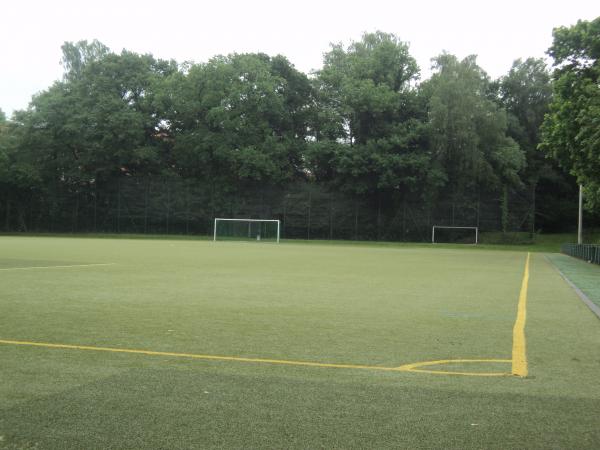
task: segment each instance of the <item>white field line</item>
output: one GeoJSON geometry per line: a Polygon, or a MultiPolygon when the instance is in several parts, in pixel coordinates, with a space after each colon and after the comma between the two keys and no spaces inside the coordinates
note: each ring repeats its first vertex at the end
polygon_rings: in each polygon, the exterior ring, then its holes
{"type": "Polygon", "coordinates": [[[0,268],[0,271],[23,270],[44,269],[67,268],[84,267],[105,266],[109,266],[117,263],[97,263],[95,264],[90,264],[68,265],[44,266],[21,267],[9,268],[0,268]]]}

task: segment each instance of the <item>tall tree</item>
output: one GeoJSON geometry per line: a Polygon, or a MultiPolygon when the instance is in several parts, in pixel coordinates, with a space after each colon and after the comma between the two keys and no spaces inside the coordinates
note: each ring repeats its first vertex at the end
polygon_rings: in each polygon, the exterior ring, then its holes
{"type": "Polygon", "coordinates": [[[572,200],[576,194],[576,185],[574,177],[560,168],[556,160],[550,158],[538,148],[541,141],[541,126],[548,111],[552,97],[551,73],[542,59],[529,58],[523,61],[519,60],[515,61],[509,73],[498,81],[500,104],[508,111],[508,134],[518,142],[526,156],[526,166],[522,174],[523,180],[528,184],[531,194],[532,216],[532,229],[563,231],[570,229],[571,218],[575,216],[576,205],[572,200]]]}
{"type": "Polygon", "coordinates": [[[0,208],[4,211],[3,226],[7,231],[13,229],[28,230],[24,218],[26,205],[31,199],[33,194],[42,190],[43,186],[36,158],[24,148],[22,144],[27,138],[25,131],[19,120],[22,113],[17,112],[14,116],[14,121],[0,123],[0,200],[2,204],[0,208]],[[16,224],[11,224],[11,217],[17,220],[16,224]]]}
{"type": "Polygon", "coordinates": [[[92,62],[97,61],[101,59],[110,53],[110,49],[99,41],[94,40],[89,44],[87,40],[83,40],[76,43],[72,42],[65,42],[61,48],[63,55],[61,61],[65,71],[64,76],[66,80],[73,80],[79,78],[82,74],[84,68],[92,62]]]}
{"type": "Polygon", "coordinates": [[[556,159],[563,168],[577,177],[577,181],[585,186],[586,203],[590,209],[600,211],[600,17],[592,21],[579,21],[575,26],[556,28],[553,32],[553,43],[548,52],[554,60],[553,86],[554,96],[542,128],[542,141],[540,148],[556,159]]]}
{"type": "Polygon", "coordinates": [[[519,172],[523,167],[525,160],[523,152],[515,141],[507,135],[508,124],[506,112],[490,99],[490,80],[486,73],[477,65],[475,55],[461,60],[450,54],[443,54],[433,60],[434,73],[431,79],[421,87],[429,98],[429,121],[431,140],[431,147],[437,167],[445,175],[446,183],[455,197],[484,186],[492,189],[497,189],[508,184],[516,184],[520,183],[519,172]]]}
{"type": "Polygon", "coordinates": [[[292,180],[302,174],[302,156],[307,134],[307,112],[311,97],[311,87],[307,77],[296,70],[288,60],[281,56],[270,57],[263,54],[236,54],[212,58],[208,63],[191,66],[188,74],[171,80],[175,89],[168,120],[175,135],[174,152],[178,169],[187,176],[207,177],[216,182],[220,181],[233,187],[249,183],[279,183],[292,180]]]}
{"type": "Polygon", "coordinates": [[[410,55],[408,45],[392,34],[377,32],[363,35],[362,39],[345,48],[341,45],[334,45],[324,58],[324,67],[317,75],[317,92],[321,107],[317,122],[313,128],[316,142],[312,144],[309,153],[311,171],[318,176],[325,176],[345,190],[361,194],[381,192],[405,191],[423,185],[418,182],[424,178],[429,166],[429,157],[423,149],[423,134],[424,111],[420,106],[414,85],[418,77],[418,67],[414,58],[410,55]]]}
{"type": "Polygon", "coordinates": [[[525,152],[526,166],[522,172],[523,181],[527,184],[530,192],[531,210],[530,222],[532,231],[539,229],[550,229],[561,230],[560,223],[565,221],[565,215],[569,215],[569,202],[565,202],[565,198],[573,195],[574,183],[570,176],[565,174],[555,162],[538,149],[541,138],[540,128],[552,98],[551,75],[543,59],[529,58],[525,60],[516,60],[507,75],[501,78],[498,83],[499,103],[508,111],[508,135],[512,137],[525,152]]]}
{"type": "Polygon", "coordinates": [[[178,69],[175,63],[157,60],[149,55],[139,55],[125,51],[118,55],[105,52],[105,47],[96,42],[90,49],[81,43],[75,44],[66,43],[63,47],[65,54],[63,60],[68,61],[65,79],[34,98],[29,110],[21,116],[28,135],[27,145],[37,151],[45,167],[44,172],[49,179],[60,180],[63,185],[79,186],[83,184],[107,182],[124,173],[161,171],[163,154],[160,133],[163,115],[154,107],[154,97],[164,78],[178,69]]]}
{"type": "Polygon", "coordinates": [[[514,62],[508,74],[500,79],[499,83],[501,103],[509,114],[508,133],[520,146],[525,152],[527,163],[525,176],[530,182],[534,182],[543,166],[549,165],[537,147],[541,139],[540,132],[540,127],[548,110],[552,95],[550,74],[543,59],[529,58],[523,61],[519,59],[514,62]]]}

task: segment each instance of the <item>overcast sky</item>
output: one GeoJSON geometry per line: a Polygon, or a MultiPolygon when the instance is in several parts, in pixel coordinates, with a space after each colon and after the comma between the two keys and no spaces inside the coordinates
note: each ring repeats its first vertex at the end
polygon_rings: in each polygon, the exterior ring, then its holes
{"type": "Polygon", "coordinates": [[[320,68],[323,54],[332,42],[349,43],[360,38],[363,32],[379,30],[394,33],[410,44],[411,53],[418,61],[424,79],[429,75],[430,59],[445,50],[461,57],[477,53],[480,66],[495,78],[507,73],[514,59],[531,56],[542,57],[552,42],[552,27],[575,24],[578,19],[590,20],[600,16],[600,1],[596,0],[520,0],[480,1],[460,0],[445,1],[319,0],[286,1],[264,0],[229,1],[135,0],[72,1],[68,0],[37,1],[18,0],[4,2],[0,8],[0,108],[10,116],[13,110],[26,108],[33,94],[45,89],[62,76],[60,46],[66,41],[98,39],[117,53],[124,48],[140,53],[151,53],[159,58],[202,62],[217,54],[256,52],[286,55],[297,68],[305,72],[320,68]]]}

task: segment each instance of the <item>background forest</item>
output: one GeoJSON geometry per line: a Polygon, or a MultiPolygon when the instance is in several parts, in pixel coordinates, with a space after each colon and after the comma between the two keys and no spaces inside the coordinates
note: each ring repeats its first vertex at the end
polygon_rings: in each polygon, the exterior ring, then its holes
{"type": "Polygon", "coordinates": [[[600,163],[600,98],[599,89],[600,19],[554,30],[554,43],[549,52],[555,63],[552,73],[541,59],[516,60],[507,75],[492,81],[473,56],[462,59],[446,52],[432,59],[433,76],[420,81],[420,70],[409,49],[396,35],[380,32],[364,34],[359,42],[332,45],[319,72],[306,75],[282,55],[236,54],[215,57],[204,63],[177,63],[123,50],[119,55],[97,41],[63,44],[64,78],[33,98],[27,110],[15,112],[10,119],[0,112],[0,227],[7,231],[84,231],[178,233],[210,233],[214,216],[283,219],[283,237],[316,238],[428,240],[432,225],[478,226],[485,231],[559,232],[575,228],[578,183],[584,183],[591,223],[597,222],[600,163]]]}

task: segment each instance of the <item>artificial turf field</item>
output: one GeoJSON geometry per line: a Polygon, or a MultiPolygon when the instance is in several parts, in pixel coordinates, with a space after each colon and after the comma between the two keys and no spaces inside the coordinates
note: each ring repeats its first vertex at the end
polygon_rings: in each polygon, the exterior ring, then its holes
{"type": "Polygon", "coordinates": [[[0,237],[0,448],[46,449],[233,448],[512,448],[567,449],[600,447],[600,322],[562,279],[543,253],[531,253],[525,280],[527,252],[435,247],[268,244],[194,241],[12,237],[0,237]],[[526,364],[527,377],[513,376],[515,365],[526,364]],[[519,320],[524,328],[523,348],[517,347],[519,320]]]}

